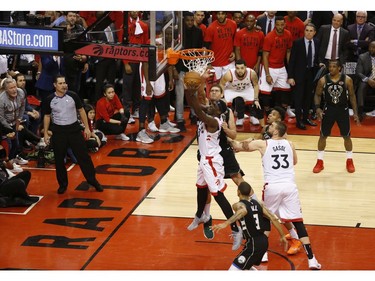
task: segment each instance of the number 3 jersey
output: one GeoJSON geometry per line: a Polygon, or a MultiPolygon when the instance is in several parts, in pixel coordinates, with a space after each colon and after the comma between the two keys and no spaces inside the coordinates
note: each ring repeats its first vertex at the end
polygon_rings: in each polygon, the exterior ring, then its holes
{"type": "Polygon", "coordinates": [[[267,147],[262,159],[265,183],[294,183],[295,181],[294,163],[293,156],[293,150],[288,140],[284,139],[276,140],[271,139],[267,140],[267,147]]]}

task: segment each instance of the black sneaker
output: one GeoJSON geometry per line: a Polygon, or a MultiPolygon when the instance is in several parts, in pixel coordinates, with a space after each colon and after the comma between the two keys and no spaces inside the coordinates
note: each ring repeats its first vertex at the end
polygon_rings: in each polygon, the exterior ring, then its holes
{"type": "Polygon", "coordinates": [[[60,186],[57,191],[58,194],[64,194],[66,192],[67,188],[68,187],[64,187],[60,186]]]}
{"type": "Polygon", "coordinates": [[[210,240],[214,238],[214,233],[211,229],[212,223],[212,218],[211,215],[208,221],[204,223],[204,227],[203,231],[205,238],[210,239],[210,240]]]}
{"type": "Polygon", "coordinates": [[[180,132],[186,132],[186,128],[184,122],[183,121],[181,122],[177,122],[177,128],[180,129],[180,132]]]}

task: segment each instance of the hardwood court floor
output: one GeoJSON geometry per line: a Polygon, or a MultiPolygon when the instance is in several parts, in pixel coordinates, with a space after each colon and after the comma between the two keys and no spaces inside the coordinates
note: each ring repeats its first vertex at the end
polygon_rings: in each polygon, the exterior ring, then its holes
{"type": "MultiPolygon", "coordinates": [[[[188,132],[171,135],[165,134],[153,144],[147,145],[131,141],[110,140],[100,152],[92,155],[99,179],[106,189],[103,193],[87,190],[79,167],[75,166],[68,172],[70,181],[67,193],[61,196],[56,193],[57,185],[52,165],[50,170],[36,170],[33,160],[27,167],[33,172],[29,188],[31,194],[43,196],[37,204],[28,209],[22,208],[0,209],[0,269],[75,270],[227,270],[237,252],[232,251],[229,229],[223,230],[212,240],[205,239],[201,227],[190,232],[185,228],[190,224],[196,208],[196,193],[195,182],[197,162],[196,157],[195,127],[188,126],[188,132]]],[[[345,157],[342,139],[336,136],[328,139],[325,157],[325,170],[318,174],[313,174],[312,169],[316,161],[316,150],[317,136],[297,135],[289,133],[289,137],[296,145],[299,161],[296,167],[296,179],[299,188],[305,222],[312,242],[313,249],[324,270],[375,270],[373,238],[375,234],[375,220],[373,183],[375,166],[375,150],[373,138],[353,138],[356,170],[355,174],[348,174],[345,169],[345,157]]],[[[302,252],[290,257],[283,252],[278,242],[277,234],[273,231],[270,238],[269,262],[259,265],[258,270],[307,270],[306,255],[302,252]]],[[[245,173],[245,179],[250,182],[259,198],[261,197],[262,175],[259,152],[246,153],[242,152],[236,155],[245,173]]],[[[237,202],[236,188],[229,179],[226,195],[231,203],[237,202]]],[[[215,223],[219,223],[224,217],[213,199],[212,214],[215,223]]],[[[238,139],[252,137],[253,133],[241,132],[238,139]]],[[[373,130],[373,124],[361,127],[365,130],[373,130]]],[[[134,133],[138,125],[131,125],[129,129],[134,133]]],[[[136,134],[131,134],[133,141],[136,134]]]]}

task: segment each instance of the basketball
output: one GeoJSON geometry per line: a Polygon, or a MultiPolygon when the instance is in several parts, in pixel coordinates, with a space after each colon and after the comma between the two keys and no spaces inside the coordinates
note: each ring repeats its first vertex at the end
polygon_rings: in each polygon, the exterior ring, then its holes
{"type": "Polygon", "coordinates": [[[200,85],[202,81],[201,76],[198,72],[192,71],[186,73],[184,79],[184,83],[186,84],[187,88],[194,89],[198,88],[200,85]]]}

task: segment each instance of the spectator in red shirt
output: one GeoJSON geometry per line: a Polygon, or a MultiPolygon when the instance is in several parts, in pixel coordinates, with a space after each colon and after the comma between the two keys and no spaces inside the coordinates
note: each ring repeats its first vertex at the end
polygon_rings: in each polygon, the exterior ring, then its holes
{"type": "Polygon", "coordinates": [[[227,18],[227,13],[223,11],[219,11],[216,13],[217,19],[209,25],[205,33],[204,40],[206,44],[206,47],[214,52],[215,59],[212,63],[212,65],[215,70],[216,80],[220,80],[221,76],[229,69],[234,67],[235,54],[234,53],[234,37],[236,33],[237,24],[232,20],[227,18]]]}
{"type": "Polygon", "coordinates": [[[114,89],[114,86],[110,84],[106,84],[103,88],[103,97],[98,100],[96,104],[96,128],[103,132],[106,135],[116,135],[116,139],[129,140],[129,137],[126,136],[124,132],[125,132],[128,121],[130,114],[128,111],[125,112],[124,108],[114,89]]]}
{"type": "Polygon", "coordinates": [[[263,45],[264,39],[264,33],[260,30],[256,28],[256,19],[254,15],[248,14],[245,19],[245,25],[247,26],[236,33],[234,41],[236,60],[243,59],[248,67],[252,68],[257,73],[259,73],[259,67],[261,59],[261,53],[263,45]]]}
{"type": "Polygon", "coordinates": [[[297,16],[298,12],[299,11],[288,11],[286,16],[284,17],[286,25],[285,24],[285,29],[291,32],[292,38],[293,41],[304,36],[304,32],[305,26],[304,22],[297,16]]]}
{"type": "MultiPolygon", "coordinates": [[[[287,82],[288,76],[284,61],[289,62],[290,52],[292,45],[292,36],[290,32],[285,29],[285,19],[281,16],[277,16],[276,19],[275,29],[268,33],[264,39],[262,61],[263,65],[261,70],[260,81],[260,93],[261,104],[267,112],[273,102],[276,105],[282,105],[286,110],[290,102],[290,86],[287,82]],[[275,92],[273,96],[271,96],[271,92],[275,92]]],[[[290,117],[296,117],[291,115],[291,111],[289,107],[287,112],[290,117]]]]}

